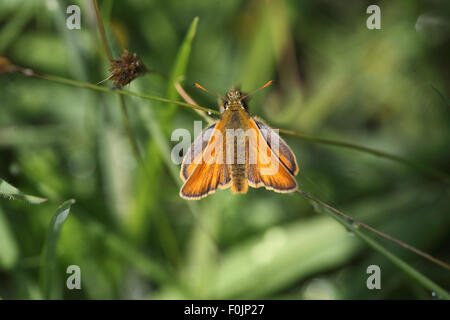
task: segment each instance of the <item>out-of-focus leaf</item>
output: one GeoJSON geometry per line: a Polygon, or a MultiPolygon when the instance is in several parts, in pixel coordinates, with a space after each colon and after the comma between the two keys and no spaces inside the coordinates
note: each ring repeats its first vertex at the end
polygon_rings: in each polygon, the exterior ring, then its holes
{"type": "MultiPolygon", "coordinates": [[[[191,25],[179,50],[174,64],[172,70],[168,85],[167,92],[167,98],[172,99],[178,99],[178,94],[174,86],[174,83],[185,77],[186,72],[191,50],[192,42],[195,36],[198,22],[198,17],[195,17],[191,25]]],[[[169,105],[166,110],[164,116],[164,120],[171,117],[171,116],[175,110],[175,105],[169,105]]]]}
{"type": "Polygon", "coordinates": [[[56,299],[60,298],[60,289],[63,284],[57,282],[58,277],[56,272],[57,262],[57,257],[56,252],[58,241],[62,227],[68,216],[71,207],[75,202],[74,198],[64,202],[57,210],[53,216],[51,222],[43,252],[41,270],[41,281],[43,296],[47,299],[56,299]]]}
{"type": "Polygon", "coordinates": [[[3,213],[0,207],[0,269],[10,269],[15,263],[17,259],[18,255],[18,250],[16,242],[10,230],[11,230],[10,226],[3,213]]]}
{"type": "Polygon", "coordinates": [[[48,199],[24,194],[24,193],[2,179],[0,177],[0,195],[1,195],[6,198],[13,199],[24,200],[30,203],[35,204],[39,204],[44,202],[48,200],[48,199]]]}
{"type": "Polygon", "coordinates": [[[264,298],[266,294],[271,294],[297,279],[301,279],[309,275],[335,267],[349,260],[360,245],[352,238],[338,225],[329,220],[320,218],[310,222],[301,222],[284,227],[274,227],[268,230],[264,235],[246,243],[242,243],[235,249],[224,255],[221,265],[216,269],[216,279],[210,287],[210,296],[223,299],[246,297],[257,298],[264,298]]]}
{"type": "Polygon", "coordinates": [[[2,27],[2,29],[0,32],[0,52],[2,52],[12,43],[13,43],[22,30],[26,25],[29,20],[32,16],[33,11],[35,8],[35,3],[31,1],[23,1],[24,3],[20,8],[20,10],[17,10],[14,16],[14,18],[10,19],[8,23],[2,27]]]}
{"type": "Polygon", "coordinates": [[[450,294],[444,289],[424,275],[394,253],[389,250],[378,241],[367,235],[359,229],[356,225],[351,223],[332,210],[321,205],[317,206],[317,202],[313,202],[317,211],[327,213],[344,226],[373,249],[377,251],[399,268],[402,271],[424,287],[436,293],[441,297],[446,299],[450,299],[450,294]]]}

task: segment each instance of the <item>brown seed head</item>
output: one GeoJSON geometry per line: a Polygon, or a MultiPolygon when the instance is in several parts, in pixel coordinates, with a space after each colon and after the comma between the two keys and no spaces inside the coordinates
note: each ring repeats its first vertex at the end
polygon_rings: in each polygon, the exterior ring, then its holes
{"type": "Polygon", "coordinates": [[[107,78],[114,81],[114,87],[118,88],[124,86],[128,84],[136,78],[144,74],[147,70],[142,62],[135,53],[131,54],[124,48],[124,53],[120,55],[118,60],[112,60],[110,69],[111,75],[107,78]]]}

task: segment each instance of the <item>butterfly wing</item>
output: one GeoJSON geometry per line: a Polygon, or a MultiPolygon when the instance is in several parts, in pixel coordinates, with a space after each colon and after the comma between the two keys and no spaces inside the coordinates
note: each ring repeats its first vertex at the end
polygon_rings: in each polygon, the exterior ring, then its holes
{"type": "Polygon", "coordinates": [[[194,141],[195,142],[191,145],[183,159],[181,166],[180,176],[184,183],[189,177],[192,173],[197,165],[197,164],[201,163],[202,155],[204,150],[209,142],[213,131],[217,124],[218,123],[214,123],[214,124],[205,129],[194,141]]]}
{"type": "MultiPolygon", "coordinates": [[[[249,139],[247,144],[248,152],[247,162],[248,172],[248,181],[250,186],[256,188],[263,186],[267,189],[282,193],[294,192],[297,188],[296,180],[292,175],[298,171],[298,167],[293,154],[284,142],[279,141],[279,152],[272,150],[256,122],[252,119],[250,119],[251,132],[254,132],[254,136],[249,139]],[[292,156],[293,158],[286,158],[287,166],[277,155],[281,155],[283,159],[285,156],[281,150],[285,147],[281,147],[282,143],[287,147],[289,152],[286,156],[292,156]],[[255,159],[254,162],[250,160],[255,159]]],[[[277,137],[281,140],[277,135],[272,135],[271,138],[274,139],[277,137]]],[[[267,129],[271,129],[264,125],[267,129]]]]}
{"type": "Polygon", "coordinates": [[[279,135],[278,135],[268,126],[261,121],[257,119],[253,118],[261,133],[268,145],[268,146],[272,148],[272,143],[271,139],[277,139],[278,145],[278,150],[275,148],[272,149],[276,155],[287,169],[288,169],[293,176],[297,175],[299,170],[295,155],[290,148],[279,135]]]}
{"type": "Polygon", "coordinates": [[[181,169],[181,177],[186,176],[188,177],[180,191],[180,196],[186,199],[195,200],[203,198],[210,194],[215,192],[217,188],[226,188],[230,186],[231,182],[231,178],[229,166],[225,164],[225,136],[222,132],[223,128],[223,121],[219,121],[216,125],[209,127],[205,131],[212,127],[209,140],[206,144],[202,143],[203,146],[201,154],[197,154],[197,160],[200,155],[200,160],[198,164],[193,163],[186,167],[181,169]],[[191,167],[192,164],[196,167],[191,167]]]}

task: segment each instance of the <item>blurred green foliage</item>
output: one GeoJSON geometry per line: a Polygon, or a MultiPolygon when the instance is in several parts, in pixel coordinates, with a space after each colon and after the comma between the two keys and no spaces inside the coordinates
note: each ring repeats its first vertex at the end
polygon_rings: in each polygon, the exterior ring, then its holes
{"type": "MultiPolygon", "coordinates": [[[[50,199],[40,206],[0,197],[0,298],[30,299],[49,297],[42,287],[43,253],[53,214],[65,199],[76,199],[58,240],[55,271],[46,271],[60,279],[60,286],[50,297],[73,299],[142,298],[148,299],[213,298],[330,299],[389,299],[402,298],[433,299],[433,295],[326,215],[320,214],[298,194],[283,195],[256,188],[243,195],[232,195],[227,189],[198,202],[186,202],[179,197],[179,167],[170,161],[170,132],[177,127],[193,131],[193,120],[199,120],[197,113],[171,105],[126,97],[129,114],[144,160],[140,167],[133,157],[122,122],[116,96],[11,74],[0,76],[0,177],[27,194],[50,199]],[[65,289],[66,267],[78,264],[82,275],[82,290],[65,289]],[[382,269],[382,290],[368,290],[366,268],[375,263],[382,269]]],[[[450,172],[450,69],[450,22],[448,1],[377,1],[381,9],[381,30],[366,29],[366,7],[376,1],[238,1],[137,1],[99,1],[108,37],[116,58],[123,48],[136,52],[153,73],[136,80],[126,89],[164,97],[177,98],[171,82],[184,75],[185,90],[202,106],[216,106],[215,100],[189,85],[195,81],[222,95],[234,83],[246,91],[251,91],[272,78],[275,84],[252,98],[250,112],[265,119],[271,126],[363,145],[427,164],[444,172],[450,172]],[[181,45],[195,17],[199,18],[191,45],[181,45]]],[[[304,189],[358,219],[446,261],[450,261],[450,205],[448,185],[400,164],[359,152],[307,142],[286,135],[300,165],[299,184],[304,189]]],[[[0,4],[0,55],[37,71],[95,83],[107,77],[108,64],[98,31],[91,1],[29,1],[3,0],[0,4]],[[65,7],[75,2],[81,7],[82,30],[67,31],[65,7]]],[[[443,287],[450,290],[449,272],[383,239],[382,244],[443,287]]]]}

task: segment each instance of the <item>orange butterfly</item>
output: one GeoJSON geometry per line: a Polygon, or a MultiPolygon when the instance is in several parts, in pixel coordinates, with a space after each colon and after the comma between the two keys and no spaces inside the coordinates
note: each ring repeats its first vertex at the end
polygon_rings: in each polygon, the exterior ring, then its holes
{"type": "MultiPolygon", "coordinates": [[[[180,191],[180,197],[190,200],[197,200],[203,198],[219,189],[231,188],[232,193],[246,193],[249,185],[254,188],[264,187],[269,190],[282,193],[288,193],[297,190],[297,185],[294,177],[298,172],[298,165],[294,154],[285,142],[268,126],[248,113],[245,99],[257,91],[270,85],[273,81],[269,81],[262,87],[247,95],[243,95],[238,89],[232,88],[227,94],[225,99],[215,94],[224,101],[221,107],[221,119],[204,130],[191,146],[184,157],[181,167],[180,175],[184,183],[180,191]]],[[[206,92],[210,92],[198,84],[193,84],[206,92]]]]}

